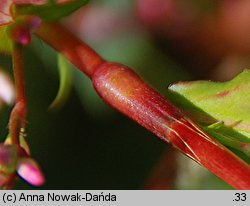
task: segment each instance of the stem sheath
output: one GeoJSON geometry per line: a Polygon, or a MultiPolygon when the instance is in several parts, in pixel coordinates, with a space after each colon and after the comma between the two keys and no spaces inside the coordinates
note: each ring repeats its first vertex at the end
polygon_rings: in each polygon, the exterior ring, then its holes
{"type": "Polygon", "coordinates": [[[250,189],[250,166],[217,141],[205,133],[197,126],[187,118],[182,111],[162,96],[148,85],[133,71],[127,67],[119,64],[106,62],[95,52],[88,46],[68,31],[58,24],[53,24],[43,23],[39,30],[37,31],[37,35],[58,51],[63,54],[77,67],[91,78],[95,88],[99,94],[107,103],[149,130],[165,141],[170,143],[182,152],[218,176],[229,184],[238,189],[250,189]]]}

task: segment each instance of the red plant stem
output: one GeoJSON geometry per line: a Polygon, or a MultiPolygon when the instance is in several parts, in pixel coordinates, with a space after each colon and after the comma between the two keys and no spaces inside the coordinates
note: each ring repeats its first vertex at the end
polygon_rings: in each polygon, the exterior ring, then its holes
{"type": "Polygon", "coordinates": [[[93,84],[98,92],[105,101],[149,130],[154,133],[165,141],[170,142],[177,148],[185,154],[197,162],[205,167],[231,185],[238,189],[250,189],[250,165],[247,164],[218,142],[203,132],[182,114],[180,110],[146,84],[140,77],[127,67],[116,63],[104,63],[95,71],[93,78],[93,84]]]}
{"type": "Polygon", "coordinates": [[[37,34],[39,36],[43,39],[50,45],[65,56],[66,57],[78,68],[83,72],[90,77],[93,75],[94,71],[97,67],[99,65],[103,63],[104,61],[101,56],[100,56],[93,50],[87,45],[80,40],[71,33],[58,24],[49,24],[43,23],[41,27],[38,29],[37,34]],[[68,49],[70,48],[75,48],[73,49],[68,49]]]}
{"type": "Polygon", "coordinates": [[[11,142],[17,144],[19,144],[19,137],[21,130],[21,129],[25,127],[26,116],[27,108],[27,104],[25,92],[25,81],[23,65],[22,52],[22,46],[20,45],[15,45],[15,47],[13,53],[13,68],[15,81],[16,99],[16,103],[13,109],[10,117],[9,126],[11,142]]]}
{"type": "Polygon", "coordinates": [[[177,148],[185,154],[200,164],[204,166],[229,184],[238,189],[250,189],[250,166],[217,141],[206,134],[197,126],[193,123],[174,105],[145,83],[137,74],[127,67],[120,64],[114,63],[104,62],[101,57],[69,32],[65,30],[62,26],[55,24],[43,24],[37,32],[37,35],[67,57],[82,71],[89,75],[92,79],[95,88],[99,94],[108,104],[117,109],[149,130],[165,141],[170,142],[177,148]]]}

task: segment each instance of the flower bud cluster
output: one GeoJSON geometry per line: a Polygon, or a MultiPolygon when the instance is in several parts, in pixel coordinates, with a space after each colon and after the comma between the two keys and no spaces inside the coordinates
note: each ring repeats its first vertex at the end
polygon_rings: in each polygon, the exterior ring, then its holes
{"type": "Polygon", "coordinates": [[[0,144],[0,189],[10,189],[13,187],[15,179],[19,176],[21,178],[26,181],[30,184],[34,186],[40,186],[44,183],[45,179],[43,174],[39,166],[35,160],[30,156],[29,149],[22,135],[21,137],[20,145],[12,144],[8,136],[5,142],[0,144]]]}

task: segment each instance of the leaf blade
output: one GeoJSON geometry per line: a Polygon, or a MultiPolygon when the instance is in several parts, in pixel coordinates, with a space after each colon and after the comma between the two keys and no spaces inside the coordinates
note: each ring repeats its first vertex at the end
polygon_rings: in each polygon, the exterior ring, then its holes
{"type": "Polygon", "coordinates": [[[233,79],[227,82],[198,81],[190,82],[181,82],[174,84],[169,87],[169,96],[175,103],[183,108],[187,113],[191,113],[193,118],[209,133],[214,137],[227,146],[243,151],[250,157],[249,148],[244,146],[244,142],[250,142],[250,89],[250,70],[245,70],[233,79]],[[223,122],[222,126],[215,128],[211,127],[211,125],[217,122],[223,122]],[[189,105],[186,108],[185,105],[189,105]]]}

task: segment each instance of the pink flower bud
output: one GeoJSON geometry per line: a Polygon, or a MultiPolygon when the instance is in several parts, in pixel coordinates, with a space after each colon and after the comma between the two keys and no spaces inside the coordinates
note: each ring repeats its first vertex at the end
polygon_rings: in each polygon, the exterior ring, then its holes
{"type": "Polygon", "coordinates": [[[39,166],[33,159],[26,157],[22,158],[20,158],[18,162],[18,166],[17,171],[18,175],[30,184],[34,186],[40,186],[44,184],[45,180],[44,176],[39,166]]]}
{"type": "Polygon", "coordinates": [[[13,40],[14,40],[22,45],[24,45],[24,46],[29,44],[31,41],[31,36],[30,32],[27,28],[21,27],[17,27],[13,30],[12,35],[13,40]]]}

